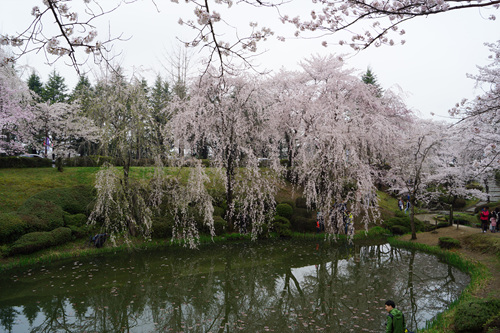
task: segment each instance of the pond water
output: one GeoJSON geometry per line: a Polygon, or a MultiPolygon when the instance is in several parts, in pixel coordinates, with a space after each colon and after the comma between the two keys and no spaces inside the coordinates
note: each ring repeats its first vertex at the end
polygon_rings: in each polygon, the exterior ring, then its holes
{"type": "Polygon", "coordinates": [[[459,296],[470,280],[468,276],[431,255],[391,247],[387,244],[365,246],[332,244],[325,242],[293,241],[261,241],[253,243],[203,246],[198,250],[172,249],[150,252],[134,252],[117,255],[67,261],[35,268],[4,272],[0,277],[0,332],[262,332],[382,332],[387,315],[383,307],[386,299],[394,299],[398,308],[403,309],[409,328],[421,328],[459,296]]]}

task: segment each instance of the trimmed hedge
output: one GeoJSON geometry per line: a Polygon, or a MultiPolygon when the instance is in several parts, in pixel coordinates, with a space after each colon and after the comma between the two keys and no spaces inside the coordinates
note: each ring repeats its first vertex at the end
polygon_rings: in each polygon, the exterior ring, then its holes
{"type": "Polygon", "coordinates": [[[446,249],[459,248],[461,247],[460,242],[459,240],[449,237],[441,237],[437,240],[439,240],[438,244],[440,248],[446,249]]]}
{"type": "Polygon", "coordinates": [[[52,167],[52,160],[47,158],[22,157],[14,156],[10,156],[6,157],[0,157],[0,168],[23,168],[44,167],[52,167]]]}
{"type": "Polygon", "coordinates": [[[66,226],[75,226],[79,227],[85,225],[87,221],[87,216],[84,214],[64,214],[63,218],[66,226]]]}
{"type": "Polygon", "coordinates": [[[14,241],[23,235],[28,227],[26,222],[21,219],[17,213],[5,213],[0,215],[0,243],[10,243],[14,241]]]}
{"type": "Polygon", "coordinates": [[[274,218],[273,223],[273,231],[275,231],[279,237],[291,237],[292,234],[290,229],[291,225],[290,221],[285,217],[276,215],[274,218]]]}
{"type": "Polygon", "coordinates": [[[310,218],[297,215],[293,215],[290,221],[292,226],[292,230],[299,232],[315,232],[316,230],[316,221],[314,218],[310,218]]]}
{"type": "Polygon", "coordinates": [[[87,213],[88,207],[94,197],[94,189],[90,186],[75,186],[73,187],[54,188],[40,192],[31,197],[30,199],[37,199],[51,202],[60,207],[65,211],[71,214],[87,213]]]}
{"type": "Polygon", "coordinates": [[[24,235],[19,238],[11,247],[9,251],[10,255],[24,254],[28,254],[56,245],[60,245],[72,240],[72,232],[70,228],[61,227],[53,230],[50,232],[32,232],[24,235]]]}
{"type": "Polygon", "coordinates": [[[290,219],[292,216],[294,212],[293,209],[293,207],[286,203],[281,203],[276,206],[276,211],[277,215],[290,219]]]}
{"type": "Polygon", "coordinates": [[[64,226],[63,213],[62,208],[52,202],[38,199],[32,197],[25,202],[18,210],[19,216],[28,224],[28,231],[48,231],[64,226]]]}
{"type": "Polygon", "coordinates": [[[227,221],[226,221],[220,216],[214,216],[214,223],[215,233],[218,237],[219,236],[225,233],[227,229],[228,226],[227,221]]]}
{"type": "Polygon", "coordinates": [[[498,316],[500,305],[500,299],[495,299],[493,300],[474,300],[470,302],[466,302],[458,306],[455,315],[455,332],[460,333],[478,333],[483,332],[483,328],[488,321],[495,316],[498,316]]]}

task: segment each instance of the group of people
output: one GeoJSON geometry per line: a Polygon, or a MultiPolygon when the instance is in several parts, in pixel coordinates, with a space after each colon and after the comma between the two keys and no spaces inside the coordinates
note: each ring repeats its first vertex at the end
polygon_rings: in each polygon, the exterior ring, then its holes
{"type": "Polygon", "coordinates": [[[398,206],[400,210],[401,211],[405,210],[404,211],[405,214],[409,211],[411,206],[410,201],[410,197],[409,194],[404,202],[401,196],[398,200],[398,206]]]}
{"type": "Polygon", "coordinates": [[[500,210],[498,207],[493,210],[490,212],[487,207],[483,207],[480,213],[481,228],[483,233],[485,233],[489,230],[494,233],[499,231],[499,225],[497,222],[500,217],[500,210]]]}
{"type": "MultiPolygon", "coordinates": [[[[347,208],[344,204],[340,209],[342,216],[344,227],[344,234],[349,235],[347,234],[351,234],[354,232],[353,219],[353,214],[347,208]]],[[[317,233],[321,232],[325,230],[324,216],[323,216],[322,212],[318,211],[317,213],[316,224],[316,231],[317,233]]]]}

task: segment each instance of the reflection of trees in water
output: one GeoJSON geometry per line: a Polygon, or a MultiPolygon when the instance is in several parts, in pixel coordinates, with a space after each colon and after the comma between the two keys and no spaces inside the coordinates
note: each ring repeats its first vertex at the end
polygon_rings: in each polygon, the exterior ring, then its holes
{"type": "MultiPolygon", "coordinates": [[[[76,292],[67,297],[65,291],[52,296],[46,295],[39,299],[39,304],[25,306],[22,311],[31,324],[40,311],[45,315],[45,320],[33,327],[33,332],[95,331],[101,332],[144,331],[231,332],[236,331],[248,332],[263,331],[267,327],[275,331],[290,331],[313,332],[320,328],[339,332],[366,329],[379,332],[385,321],[383,306],[385,299],[393,298],[415,328],[415,322],[423,323],[420,309],[441,311],[459,291],[453,271],[449,266],[429,267],[429,256],[381,245],[365,246],[331,246],[325,243],[305,253],[303,246],[284,245],[229,246],[227,250],[205,251],[202,256],[173,254],[151,262],[144,254],[132,261],[127,258],[105,264],[99,269],[107,271],[102,277],[96,273],[89,280],[84,292],[76,292]],[[146,321],[151,326],[140,326],[146,321]]],[[[4,306],[0,305],[0,320],[5,330],[10,331],[20,313],[12,306],[4,306]]],[[[31,288],[42,290],[41,285],[31,288]]],[[[60,287],[69,285],[60,282],[60,287]]]]}

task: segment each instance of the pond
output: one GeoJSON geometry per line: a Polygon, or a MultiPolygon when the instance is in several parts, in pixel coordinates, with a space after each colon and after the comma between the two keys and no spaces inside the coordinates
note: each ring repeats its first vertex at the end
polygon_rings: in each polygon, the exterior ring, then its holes
{"type": "Polygon", "coordinates": [[[34,268],[6,271],[0,277],[0,332],[273,332],[382,332],[387,315],[383,307],[386,299],[394,300],[398,308],[403,309],[409,328],[420,328],[457,298],[470,281],[468,276],[431,255],[392,247],[387,244],[364,246],[311,241],[279,240],[248,243],[234,243],[223,245],[202,246],[199,250],[175,249],[131,253],[66,261],[34,268]]]}

